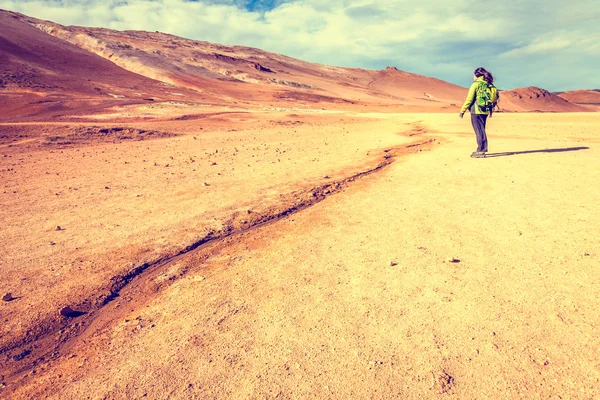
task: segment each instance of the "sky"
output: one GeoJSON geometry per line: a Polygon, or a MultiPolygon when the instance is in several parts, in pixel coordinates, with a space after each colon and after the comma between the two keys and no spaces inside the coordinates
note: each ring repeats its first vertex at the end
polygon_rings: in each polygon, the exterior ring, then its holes
{"type": "Polygon", "coordinates": [[[500,89],[536,86],[552,91],[600,88],[600,0],[505,0],[497,1],[451,0],[206,0],[0,0],[0,8],[67,25],[102,27],[111,29],[159,31],[193,39],[231,45],[249,46],[313,62],[338,66],[377,69],[393,66],[406,71],[434,77],[463,86],[469,86],[474,68],[482,66],[492,72],[500,89]]]}

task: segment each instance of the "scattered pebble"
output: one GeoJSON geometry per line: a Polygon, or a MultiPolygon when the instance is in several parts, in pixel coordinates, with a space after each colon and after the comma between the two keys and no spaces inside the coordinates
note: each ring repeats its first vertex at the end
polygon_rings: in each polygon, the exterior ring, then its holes
{"type": "Polygon", "coordinates": [[[394,261],[390,261],[389,264],[390,266],[394,266],[398,265],[398,263],[394,261]]]}
{"type": "Polygon", "coordinates": [[[322,177],[325,179],[330,179],[330,176],[326,175],[322,177]]]}
{"type": "Polygon", "coordinates": [[[57,231],[61,231],[65,229],[59,226],[58,225],[55,229],[57,231]]]}
{"type": "Polygon", "coordinates": [[[12,293],[8,292],[2,298],[2,300],[6,302],[10,302],[10,301],[14,300],[14,296],[13,298],[12,293]]]}
{"type": "Polygon", "coordinates": [[[209,184],[205,182],[204,181],[203,186],[210,186],[210,184],[209,184]]]}
{"type": "Polygon", "coordinates": [[[53,246],[57,244],[56,243],[52,241],[51,242],[50,240],[49,245],[53,246]]]}
{"type": "Polygon", "coordinates": [[[456,263],[460,262],[460,260],[456,258],[452,257],[448,257],[446,261],[450,263],[456,263]]]}
{"type": "Polygon", "coordinates": [[[111,188],[107,186],[105,186],[105,190],[106,188],[107,190],[111,188]]]}

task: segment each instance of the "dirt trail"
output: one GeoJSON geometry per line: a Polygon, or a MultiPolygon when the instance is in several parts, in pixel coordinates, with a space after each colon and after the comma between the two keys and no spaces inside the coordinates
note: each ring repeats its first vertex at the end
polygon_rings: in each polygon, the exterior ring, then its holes
{"type": "Polygon", "coordinates": [[[474,141],[462,124],[442,115],[424,118],[448,144],[403,157],[388,168],[360,180],[304,211],[181,257],[144,278],[149,291],[136,299],[121,298],[111,304],[114,309],[70,345],[58,359],[41,365],[10,390],[11,397],[92,398],[388,398],[495,398],[540,397],[597,398],[600,376],[595,330],[599,322],[596,301],[600,293],[594,279],[600,255],[598,231],[600,190],[593,182],[598,168],[598,139],[592,128],[599,123],[598,117],[536,120],[528,116],[495,118],[489,143],[498,156],[487,159],[468,159],[474,141]],[[460,262],[446,262],[452,256],[460,262]]]}

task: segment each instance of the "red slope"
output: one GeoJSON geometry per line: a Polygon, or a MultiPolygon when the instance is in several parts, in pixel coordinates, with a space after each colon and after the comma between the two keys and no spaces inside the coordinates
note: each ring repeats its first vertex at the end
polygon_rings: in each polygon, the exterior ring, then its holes
{"type": "MultiPolygon", "coordinates": [[[[229,104],[251,107],[279,106],[290,107],[320,107],[326,102],[328,108],[383,107],[391,110],[432,111],[455,111],[464,100],[467,89],[437,79],[400,71],[393,67],[380,71],[335,67],[311,63],[289,57],[252,48],[237,46],[226,46],[182,38],[167,34],[138,31],[117,31],[99,28],[68,27],[0,10],[1,38],[0,56],[6,63],[3,85],[9,88],[30,89],[38,94],[57,91],[83,94],[106,101],[109,94],[123,96],[130,101],[141,101],[145,97],[229,104]]],[[[542,89],[532,87],[502,92],[500,107],[506,111],[582,111],[586,110],[542,89]]]]}
{"type": "Polygon", "coordinates": [[[600,90],[574,90],[576,91],[571,91],[560,93],[558,96],[572,103],[579,104],[583,104],[600,105],[600,90]]]}
{"type": "MultiPolygon", "coordinates": [[[[38,115],[45,112],[55,116],[83,107],[89,109],[97,108],[102,109],[112,104],[122,104],[126,102],[144,102],[144,98],[153,97],[171,99],[176,97],[171,95],[164,84],[126,70],[105,59],[78,47],[47,34],[22,20],[22,16],[7,12],[0,11],[0,105],[3,110],[1,118],[7,120],[14,116],[38,115]],[[77,100],[77,102],[66,106],[66,100],[77,100]]],[[[187,95],[200,99],[196,93],[187,91],[187,95]]]]}
{"type": "Polygon", "coordinates": [[[556,112],[575,112],[588,111],[586,108],[573,104],[562,98],[543,89],[535,87],[528,87],[505,91],[500,92],[500,108],[504,111],[533,111],[556,112]]]}
{"type": "Polygon", "coordinates": [[[357,101],[373,104],[420,104],[426,106],[442,107],[456,102],[463,94],[464,88],[432,78],[400,71],[393,68],[382,71],[334,67],[311,63],[289,57],[252,48],[237,46],[226,46],[182,38],[166,34],[137,31],[116,31],[98,28],[66,27],[51,22],[29,19],[35,26],[57,37],[111,60],[120,66],[133,72],[176,85],[195,89],[231,100],[235,99],[261,103],[287,99],[295,103],[335,102],[347,105],[357,101]]]}

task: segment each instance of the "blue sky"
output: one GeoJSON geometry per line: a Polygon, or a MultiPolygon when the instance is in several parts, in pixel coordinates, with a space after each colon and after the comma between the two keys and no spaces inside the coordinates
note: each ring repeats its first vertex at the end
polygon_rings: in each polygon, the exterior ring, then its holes
{"type": "Polygon", "coordinates": [[[326,0],[26,0],[0,0],[0,8],[67,25],[96,26],[122,30],[131,29],[166,32],[189,38],[225,44],[251,46],[313,62],[339,66],[379,69],[392,65],[407,71],[435,77],[463,86],[469,85],[474,67],[483,66],[494,72],[500,89],[535,86],[555,91],[591,88],[600,90],[600,22],[600,3],[596,0],[506,0],[494,2],[475,0],[326,0]]]}

